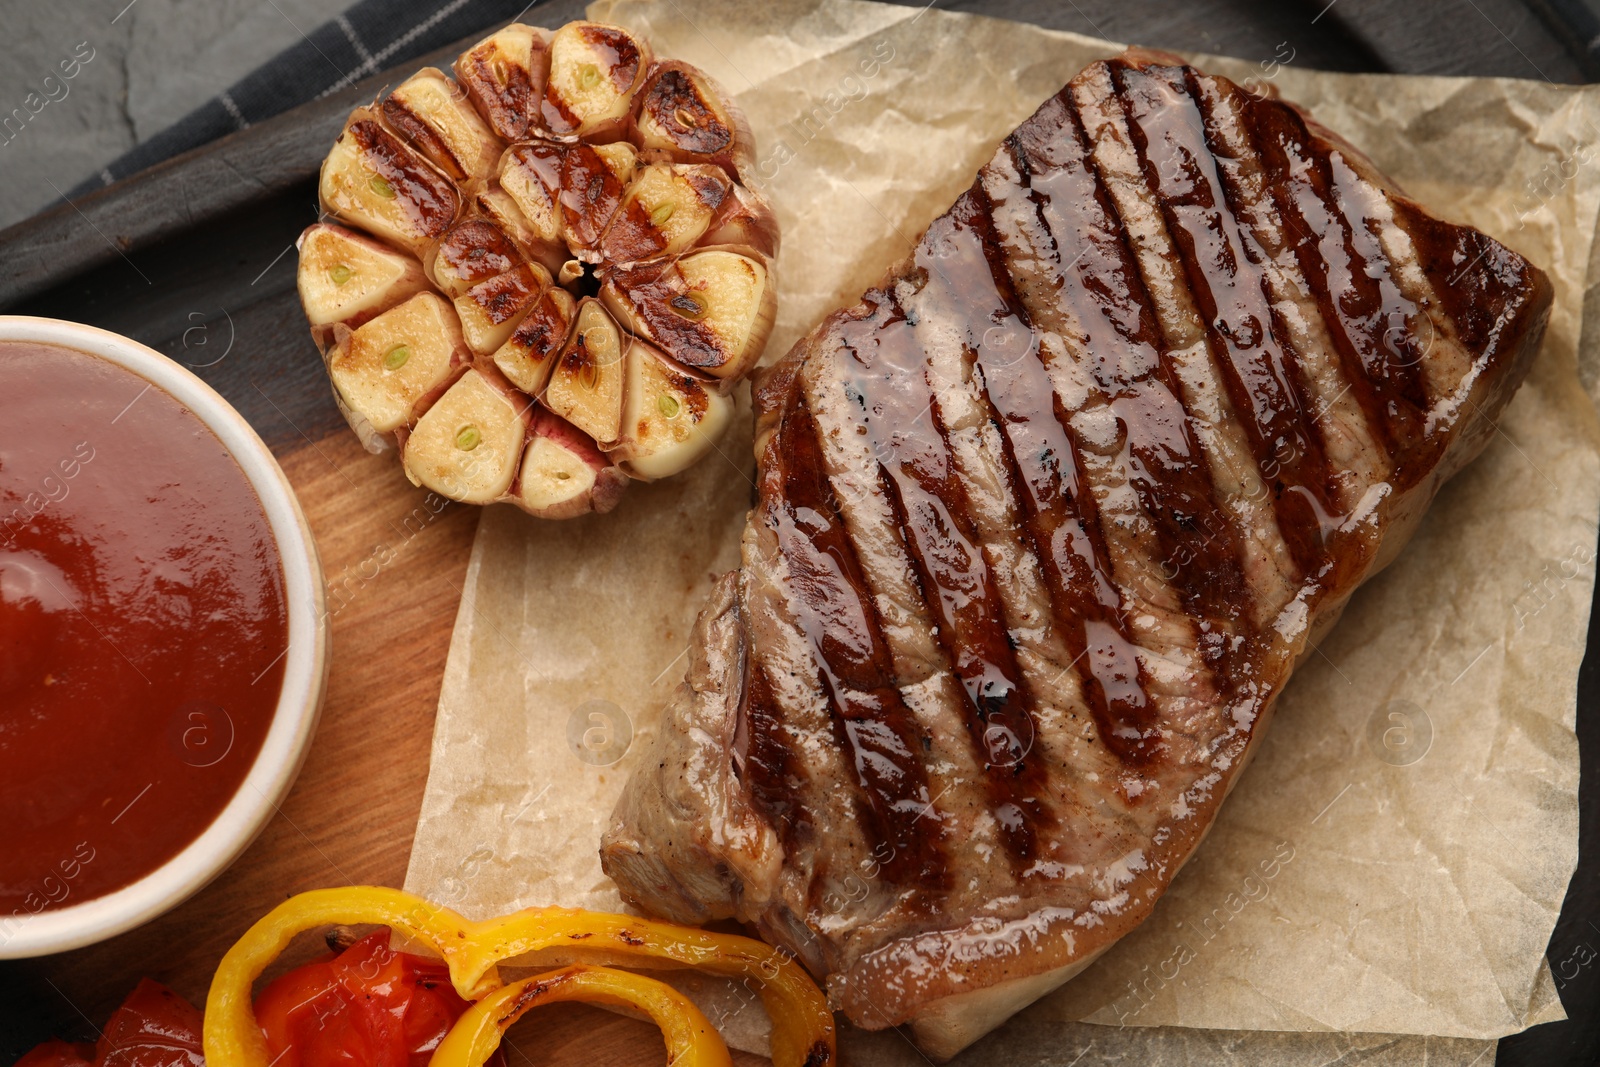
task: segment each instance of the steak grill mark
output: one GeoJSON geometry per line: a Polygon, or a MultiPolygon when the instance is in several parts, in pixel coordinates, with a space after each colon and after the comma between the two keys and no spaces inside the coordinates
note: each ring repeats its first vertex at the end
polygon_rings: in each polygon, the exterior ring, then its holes
{"type": "MultiPolygon", "coordinates": [[[[810,644],[839,745],[854,771],[864,829],[893,851],[882,866],[889,881],[931,891],[948,885],[950,873],[943,857],[944,826],[935,808],[922,760],[920,728],[896,688],[892,660],[871,595],[827,482],[815,420],[797,391],[769,448],[771,459],[760,490],[763,520],[772,529],[789,570],[795,618],[810,644]]],[[[786,792],[781,762],[764,760],[752,763],[753,793],[768,813],[775,810],[774,799],[786,792]]],[[[772,731],[782,720],[781,708],[753,706],[748,719],[753,753],[784,745],[783,736],[772,731]]],[[[751,697],[772,699],[765,686],[751,697]]]]}
{"type": "Polygon", "coordinates": [[[1389,266],[1367,220],[1347,215],[1353,197],[1337,195],[1329,157],[1310,150],[1310,135],[1298,115],[1280,106],[1265,107],[1251,97],[1241,109],[1280,215],[1299,238],[1294,243],[1297,260],[1317,302],[1355,396],[1375,437],[1397,469],[1393,473],[1399,487],[1408,487],[1417,447],[1427,445],[1421,413],[1428,405],[1417,366],[1424,355],[1409,327],[1420,310],[1396,288],[1389,266]]]}
{"type": "Polygon", "coordinates": [[[842,327],[839,340],[855,365],[846,364],[846,394],[859,399],[849,414],[878,460],[878,480],[886,494],[941,649],[962,687],[962,721],[982,768],[989,807],[1011,858],[1019,864],[1035,857],[1037,831],[1055,823],[1045,800],[1046,776],[1039,757],[1030,752],[1038,727],[1034,695],[1018,664],[997,586],[976,531],[968,496],[956,470],[926,354],[911,315],[888,293],[874,315],[842,327]]]}
{"type": "Polygon", "coordinates": [[[1002,439],[1011,496],[1022,513],[1027,544],[1045,579],[1054,623],[1073,664],[1081,664],[1084,700],[1105,746],[1124,762],[1143,763],[1155,757],[1155,711],[1125,620],[1121,595],[1112,581],[1110,563],[1093,495],[1087,490],[1081,459],[1035,344],[1020,352],[1014,337],[1033,334],[1033,326],[1011,289],[989,219],[976,186],[945,216],[931,226],[916,255],[917,266],[927,274],[926,298],[965,309],[969,321],[984,327],[982,336],[967,335],[985,396],[1002,439]]]}
{"type": "Polygon", "coordinates": [[[1177,68],[1135,69],[1113,62],[1110,71],[1149,185],[1159,201],[1198,310],[1208,323],[1207,336],[1236,411],[1240,414],[1263,478],[1274,491],[1280,530],[1300,571],[1315,576],[1332,549],[1328,542],[1340,520],[1331,474],[1313,412],[1309,410],[1290,346],[1279,339],[1288,332],[1274,326],[1274,315],[1252,238],[1230,208],[1218,167],[1205,141],[1203,119],[1177,68]]]}
{"type": "MultiPolygon", "coordinates": [[[[1035,323],[1060,318],[1063,309],[1081,332],[1084,364],[1114,414],[1123,442],[1122,465],[1157,536],[1163,572],[1187,613],[1197,621],[1201,655],[1217,674],[1218,688],[1226,692],[1233,665],[1227,659],[1228,639],[1247,627],[1250,614],[1238,534],[1230,517],[1217,504],[1211,474],[1183,404],[1152,307],[1122,223],[1092,162],[1086,134],[1065,90],[1009,138],[1005,147],[1027,195],[1035,205],[1036,228],[1028,236],[1034,249],[1047,249],[1052,302],[1027,308],[1035,323]]],[[[1024,304],[1046,295],[1038,286],[1018,290],[1024,304]]],[[[1021,273],[1000,262],[1000,273],[1012,276],[1021,273]]],[[[991,232],[988,241],[1004,247],[991,232]]]]}

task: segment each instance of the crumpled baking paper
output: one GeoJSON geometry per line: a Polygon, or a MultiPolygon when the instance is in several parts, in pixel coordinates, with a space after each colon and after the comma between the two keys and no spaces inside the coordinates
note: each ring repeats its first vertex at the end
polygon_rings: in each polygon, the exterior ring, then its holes
{"type": "MultiPolygon", "coordinates": [[[[1341,75],[1296,69],[1290,43],[1259,62],[1191,56],[1206,69],[1280,91],[1370,154],[1384,172],[1436,213],[1483,228],[1548,271],[1557,296],[1543,351],[1484,456],[1447,486],[1401,559],[1357,594],[1338,627],[1287,688],[1267,737],[1205,843],[1145,924],[1074,981],[1030,1008],[962,1057],[974,1063],[1206,1062],[1268,1064],[1475,1062],[1502,1036],[1563,1015],[1544,955],[1577,854],[1576,684],[1592,591],[1600,494],[1599,345],[1582,316],[1600,189],[1600,91],[1509,80],[1341,75]]],[[[683,670],[688,629],[714,574],[733,566],[753,469],[747,430],[684,477],[635,488],[612,516],[544,524],[506,507],[484,512],[453,639],[407,886],[479,916],[547,902],[617,910],[621,901],[600,870],[595,846],[624,780],[683,670]]],[[[783,227],[779,318],[767,355],[775,359],[831,308],[855,301],[969,182],[999,140],[1085,64],[1121,46],[997,19],[839,0],[803,0],[778,9],[723,0],[606,0],[590,16],[646,31],[661,53],[700,64],[738,98],[757,134],[757,163],[750,181],[774,201],[783,227]]],[[[763,1050],[766,1020],[747,992],[687,980],[734,1045],[763,1050]]],[[[900,1035],[846,1033],[850,1063],[922,1062],[900,1035]]]]}

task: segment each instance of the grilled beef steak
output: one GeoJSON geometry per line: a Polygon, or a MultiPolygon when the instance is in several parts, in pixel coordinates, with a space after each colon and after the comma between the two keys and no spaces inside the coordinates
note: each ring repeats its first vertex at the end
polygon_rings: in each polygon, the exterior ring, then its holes
{"type": "Polygon", "coordinates": [[[724,578],[698,624],[689,671],[602,844],[605,867],[634,905],[688,923],[735,916],[800,956],[852,1021],[869,1029],[908,1023],[926,1052],[947,1057],[1076,972],[1144,919],[1214,819],[1298,660],[1335,620],[1352,591],[1398,553],[1441,484],[1481,450],[1538,348],[1552,294],[1542,272],[1484,234],[1434,218],[1388,183],[1361,154],[1293,107],[1148,52],[1087,68],[1004,141],[972,185],[877,289],[827,319],[766,376],[758,395],[759,498],[744,533],[741,570],[724,578]]]}

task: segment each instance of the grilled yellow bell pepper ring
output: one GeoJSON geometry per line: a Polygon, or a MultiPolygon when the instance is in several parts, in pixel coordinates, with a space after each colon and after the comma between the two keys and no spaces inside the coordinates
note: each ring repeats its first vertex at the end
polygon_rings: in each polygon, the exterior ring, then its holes
{"type": "MultiPolygon", "coordinates": [[[[805,971],[789,955],[753,939],[619,915],[560,908],[533,908],[479,923],[404,891],[378,887],[351,887],[311,891],[288,899],[252,926],[223,958],[213,978],[205,1009],[204,1050],[210,1067],[269,1067],[266,1044],[254,1015],[252,992],[255,981],[297,934],[333,924],[380,924],[437,951],[448,968],[454,988],[465,1000],[507,1006],[534,987],[523,981],[507,987],[499,977],[498,965],[518,957],[551,950],[600,962],[646,967],[677,966],[740,979],[761,994],[773,1023],[771,1050],[774,1067],[837,1067],[836,1028],[824,998],[805,971]]],[[[554,973],[616,976],[563,979],[561,995],[550,989],[532,997],[516,1014],[538,1002],[580,998],[581,990],[644,1009],[661,1025],[671,1049],[697,1050],[694,1058],[672,1059],[676,1067],[721,1067],[728,1059],[720,1038],[694,1007],[662,983],[621,972],[585,967],[554,973]],[[701,1059],[713,1045],[722,1058],[701,1059]]],[[[458,1022],[480,1030],[497,1010],[473,1008],[458,1022]]],[[[463,1037],[463,1055],[475,1055],[482,1037],[463,1037]]],[[[482,1063],[478,1060],[440,1061],[435,1064],[482,1063]]]]}
{"type": "MultiPolygon", "coordinates": [[[[254,983],[297,934],[333,924],[383,924],[417,941],[432,945],[447,962],[454,980],[456,969],[449,954],[470,937],[473,924],[457,913],[401,891],[378,887],[352,887],[309,891],[288,899],[254,924],[224,956],[213,977],[205,1006],[203,1044],[206,1062],[214,1067],[267,1067],[269,1061],[265,1041],[254,1014],[252,991],[254,983]]],[[[478,986],[456,989],[465,999],[474,1000],[502,985],[497,973],[481,971],[478,986]]]]}
{"type": "Polygon", "coordinates": [[[731,1067],[731,1059],[723,1041],[699,1009],[681,993],[662,982],[625,971],[579,965],[525,979],[497,989],[469,1007],[434,1052],[429,1067],[481,1067],[497,1049],[506,1030],[534,1006],[561,1001],[575,1001],[643,1009],[660,1028],[667,1046],[668,1063],[677,1067],[731,1067]]]}
{"type": "Polygon", "coordinates": [[[745,981],[747,987],[759,993],[772,1021],[771,1056],[775,1067],[834,1067],[837,1063],[835,1022],[825,1000],[807,972],[790,955],[755,939],[622,915],[552,907],[529,909],[483,922],[451,967],[456,985],[480,983],[495,973],[496,965],[523,955],[550,950],[580,951],[585,959],[601,963],[642,966],[645,958],[745,981]]]}

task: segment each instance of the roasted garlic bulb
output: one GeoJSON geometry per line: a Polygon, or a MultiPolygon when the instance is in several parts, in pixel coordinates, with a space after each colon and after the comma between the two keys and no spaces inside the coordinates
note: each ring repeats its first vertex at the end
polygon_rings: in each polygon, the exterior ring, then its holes
{"type": "Polygon", "coordinates": [[[319,190],[324,217],[300,237],[299,292],[341,410],[370,451],[397,447],[409,479],[449,498],[474,503],[509,501],[540,517],[565,518],[614,507],[630,479],[655,480],[680,472],[707,453],[732,419],[730,391],[758,362],[773,322],[778,231],[770,206],[740,180],[754,149],[747,125],[722,89],[692,65],[654,58],[647,42],[619,27],[575,21],[554,32],[518,24],[496,31],[455,60],[453,78],[435,68],[422,69],[374,105],[353,111],[322,167],[319,190]]]}

